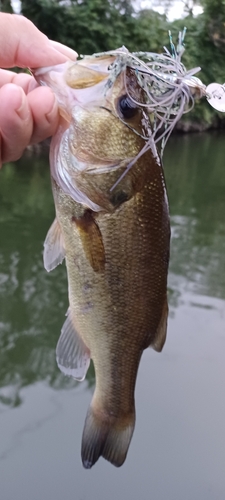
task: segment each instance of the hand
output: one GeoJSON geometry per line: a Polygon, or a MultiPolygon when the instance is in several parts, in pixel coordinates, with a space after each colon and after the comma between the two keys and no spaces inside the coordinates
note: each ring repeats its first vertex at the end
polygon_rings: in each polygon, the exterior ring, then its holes
{"type": "MultiPolygon", "coordinates": [[[[33,77],[24,73],[17,74],[11,71],[0,69],[0,162],[12,161],[19,158],[28,144],[37,143],[54,134],[57,128],[59,119],[58,107],[55,97],[50,89],[46,87],[38,87],[33,77]]],[[[77,55],[73,50],[56,42],[51,41],[32,24],[29,20],[22,16],[0,13],[0,67],[7,68],[18,66],[22,68],[48,66],[63,63],[70,59],[75,60],[77,55]]]]}

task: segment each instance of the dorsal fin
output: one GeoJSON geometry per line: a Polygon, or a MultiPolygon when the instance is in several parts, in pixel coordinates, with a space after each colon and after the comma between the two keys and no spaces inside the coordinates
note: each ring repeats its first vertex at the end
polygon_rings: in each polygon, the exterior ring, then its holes
{"type": "Polygon", "coordinates": [[[56,357],[57,363],[61,371],[67,376],[71,376],[77,380],[80,381],[84,380],[90,363],[90,352],[79,335],[76,331],[73,324],[70,309],[68,309],[67,318],[62,328],[61,333],[56,349],[56,357]]]}
{"type": "Polygon", "coordinates": [[[44,244],[44,252],[43,256],[44,264],[45,269],[49,272],[55,268],[59,264],[61,264],[65,256],[64,244],[63,243],[63,238],[60,226],[56,218],[55,219],[50,228],[47,234],[44,244]]]}

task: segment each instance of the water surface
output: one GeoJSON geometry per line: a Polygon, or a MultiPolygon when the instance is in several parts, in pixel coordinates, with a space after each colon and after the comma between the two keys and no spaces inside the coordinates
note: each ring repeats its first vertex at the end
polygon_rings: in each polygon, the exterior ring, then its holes
{"type": "Polygon", "coordinates": [[[158,354],[150,349],[145,351],[139,370],[136,392],[137,424],[127,459],[123,467],[118,470],[101,458],[91,471],[83,470],[80,459],[80,445],[84,419],[93,389],[94,379],[93,367],[89,371],[87,380],[80,385],[64,377],[58,370],[55,360],[55,348],[68,305],[65,266],[60,266],[49,275],[42,267],[42,247],[46,233],[54,217],[54,208],[51,194],[47,158],[31,156],[5,166],[0,173],[0,480],[0,500],[127,500],[224,500],[225,496],[225,362],[225,171],[224,164],[225,148],[223,134],[207,134],[171,137],[164,161],[170,203],[172,235],[169,287],[170,314],[167,341],[162,353],[158,354]]]}

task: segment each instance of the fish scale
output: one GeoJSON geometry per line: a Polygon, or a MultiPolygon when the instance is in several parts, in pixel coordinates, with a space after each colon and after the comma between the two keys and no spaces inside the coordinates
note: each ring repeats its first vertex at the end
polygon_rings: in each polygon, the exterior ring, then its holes
{"type": "MultiPolygon", "coordinates": [[[[122,465],[126,457],[135,424],[135,406],[134,395],[138,367],[144,349],[150,346],[160,352],[165,342],[168,310],[167,301],[167,280],[169,253],[170,230],[167,197],[162,166],[151,136],[151,125],[145,110],[138,106],[129,108],[129,116],[120,116],[127,102],[120,108],[119,103],[126,93],[127,87],[131,85],[133,95],[142,96],[143,92],[133,74],[123,66],[112,85],[107,86],[103,76],[105,65],[104,58],[99,60],[100,74],[96,76],[96,87],[93,83],[93,67],[88,81],[88,61],[83,75],[85,99],[82,93],[82,70],[85,60],[70,73],[69,97],[74,96],[75,104],[69,108],[67,99],[65,107],[69,122],[62,121],[60,129],[52,143],[50,156],[53,192],[56,210],[56,219],[46,238],[44,257],[46,269],[50,270],[55,266],[57,252],[60,262],[65,255],[69,288],[69,312],[56,349],[58,365],[63,372],[80,380],[84,378],[91,358],[95,366],[96,386],[84,426],[81,455],[84,467],[91,468],[101,455],[116,466],[122,465]],[[122,175],[132,159],[138,157],[126,174],[122,175]],[[146,143],[145,138],[150,142],[145,154],[139,155],[146,143]],[[76,80],[79,74],[79,89],[76,91],[76,80]],[[71,83],[72,73],[75,80],[71,83]]],[[[51,85],[49,69],[45,79],[51,85]]],[[[62,98],[59,85],[59,101],[62,106],[62,98]]],[[[54,91],[56,91],[56,75],[54,79],[54,91]]],[[[66,72],[68,67],[62,65],[62,70],[66,72]]],[[[63,87],[63,97],[68,88],[63,87]]],[[[42,82],[45,76],[42,72],[42,82]]]]}

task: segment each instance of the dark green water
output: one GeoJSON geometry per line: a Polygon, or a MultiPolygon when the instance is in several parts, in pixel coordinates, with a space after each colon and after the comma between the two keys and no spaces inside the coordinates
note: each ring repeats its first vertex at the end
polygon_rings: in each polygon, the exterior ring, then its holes
{"type": "Polygon", "coordinates": [[[87,381],[79,385],[60,374],[55,361],[55,348],[68,305],[65,266],[60,266],[49,275],[43,270],[42,257],[43,241],[54,216],[48,169],[46,158],[28,156],[14,164],[5,165],[0,174],[0,500],[137,500],[224,500],[225,496],[225,247],[225,146],[223,134],[211,134],[171,137],[164,160],[170,204],[172,228],[171,258],[169,282],[170,316],[167,342],[163,351],[160,355],[149,349],[144,353],[139,372],[136,393],[137,420],[135,432],[126,462],[121,469],[116,469],[101,459],[91,471],[82,470],[80,458],[80,445],[84,419],[93,388],[94,380],[93,369],[89,371],[87,381]]]}

